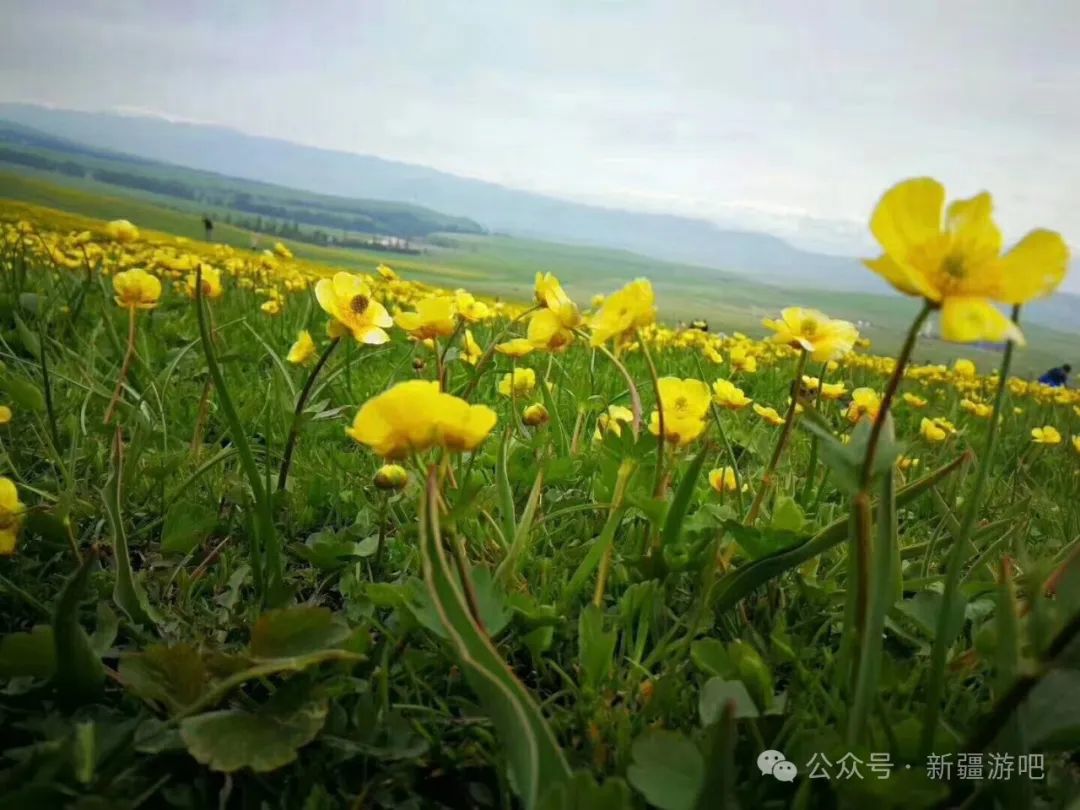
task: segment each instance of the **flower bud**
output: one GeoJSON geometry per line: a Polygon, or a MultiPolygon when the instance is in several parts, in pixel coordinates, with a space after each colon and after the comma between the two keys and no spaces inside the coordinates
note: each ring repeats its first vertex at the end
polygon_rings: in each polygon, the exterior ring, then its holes
{"type": "Polygon", "coordinates": [[[543,404],[537,403],[526,406],[523,410],[522,418],[525,425],[531,426],[535,427],[546,423],[549,419],[549,415],[547,410],[543,404]]]}
{"type": "Polygon", "coordinates": [[[384,490],[394,490],[403,488],[407,482],[408,478],[407,472],[402,466],[395,464],[387,464],[379,468],[374,475],[374,482],[377,488],[384,490]]]}

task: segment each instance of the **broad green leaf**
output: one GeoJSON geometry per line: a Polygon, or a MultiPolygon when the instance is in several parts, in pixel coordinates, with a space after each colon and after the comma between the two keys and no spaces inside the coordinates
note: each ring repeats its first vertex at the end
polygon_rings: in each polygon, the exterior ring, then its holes
{"type": "Polygon", "coordinates": [[[690,505],[706,456],[710,449],[706,444],[692,460],[681,479],[670,504],[665,518],[662,536],[664,545],[672,545],[678,542],[681,536],[683,523],[690,505]]]}
{"type": "Polygon", "coordinates": [[[0,677],[31,677],[41,680],[46,680],[52,676],[55,670],[56,654],[52,628],[47,625],[40,625],[33,628],[31,632],[18,632],[5,635],[0,641],[0,677]]]}
{"type": "Polygon", "coordinates": [[[762,528],[747,526],[736,520],[728,520],[724,525],[726,530],[745,553],[752,560],[757,560],[800,545],[806,543],[808,538],[792,531],[773,528],[762,528]]]}
{"type": "Polygon", "coordinates": [[[291,658],[334,647],[341,643],[349,634],[349,629],[342,618],[323,607],[297,606],[268,611],[259,618],[252,629],[250,647],[252,657],[260,659],[291,658]]]}
{"type": "Polygon", "coordinates": [[[795,533],[801,532],[806,522],[803,512],[794,499],[788,496],[781,496],[776,499],[769,528],[780,532],[795,533]]]}
{"type": "Polygon", "coordinates": [[[1029,745],[1035,750],[1075,752],[1080,749],[1080,686],[1080,670],[1062,668],[1050,671],[1033,690],[1020,711],[1029,745]]]}
{"type": "Polygon", "coordinates": [[[734,704],[733,716],[740,719],[758,717],[759,712],[744,683],[739,680],[725,680],[719,677],[712,677],[705,683],[700,692],[698,705],[701,724],[706,727],[720,720],[725,705],[730,701],[734,704]]]}
{"type": "Polygon", "coordinates": [[[736,673],[735,667],[723,643],[715,639],[701,639],[694,641],[691,645],[691,658],[695,664],[703,673],[725,679],[733,678],[736,673]]]}
{"type": "Polygon", "coordinates": [[[176,710],[192,704],[203,694],[207,681],[207,675],[202,658],[197,650],[189,644],[182,643],[171,646],[153,644],[145,652],[128,654],[120,658],[119,673],[126,686],[143,699],[155,701],[176,710]]]}
{"type": "Polygon", "coordinates": [[[463,585],[454,573],[445,554],[438,520],[439,496],[435,472],[432,468],[427,485],[427,497],[421,500],[420,519],[420,546],[423,575],[432,602],[469,684],[478,695],[485,711],[491,718],[500,742],[505,749],[510,765],[513,786],[526,810],[536,809],[542,791],[553,788],[569,778],[569,768],[562,752],[535,699],[514,675],[471,615],[463,585]]]}
{"type": "Polygon", "coordinates": [[[165,514],[161,540],[163,551],[182,555],[187,554],[200,545],[212,532],[218,521],[216,509],[194,500],[183,499],[173,503],[165,514]]]}
{"type": "Polygon", "coordinates": [[[692,742],[680,733],[655,728],[645,732],[634,741],[632,748],[633,761],[627,771],[628,781],[648,802],[661,810],[692,810],[705,779],[705,763],[699,750],[692,742]]]}
{"type": "Polygon", "coordinates": [[[210,712],[187,718],[180,724],[180,734],[189,752],[197,761],[215,771],[229,773],[245,768],[258,772],[272,771],[296,760],[298,749],[313,740],[325,723],[327,708],[325,704],[312,704],[298,711],[286,714],[263,710],[258,711],[226,710],[210,712]]]}
{"type": "Polygon", "coordinates": [[[115,602],[133,623],[153,626],[156,622],[156,616],[143,589],[133,573],[126,533],[122,516],[123,447],[119,430],[114,435],[112,457],[109,475],[102,490],[102,495],[111,530],[116,568],[113,596],[115,602]]]}
{"type": "Polygon", "coordinates": [[[29,327],[18,314],[14,314],[14,320],[16,325],[16,329],[19,339],[26,351],[36,359],[40,359],[42,348],[38,335],[32,330],[29,327]]]}
{"type": "Polygon", "coordinates": [[[63,586],[54,610],[52,627],[55,650],[55,669],[52,681],[64,701],[72,705],[78,705],[95,699],[102,691],[106,675],[101,659],[95,652],[85,631],[79,621],[79,606],[87,586],[91,567],[97,562],[96,555],[88,553],[79,567],[63,586]]]}
{"type": "Polygon", "coordinates": [[[631,810],[633,805],[629,788],[623,780],[616,777],[610,778],[598,785],[591,774],[586,771],[578,771],[567,781],[546,792],[539,805],[539,810],[631,810]]]}
{"type": "Polygon", "coordinates": [[[9,400],[19,409],[40,414],[45,410],[45,399],[41,388],[29,380],[9,373],[4,376],[2,386],[9,400]]]}
{"type": "Polygon", "coordinates": [[[768,666],[755,649],[748,642],[734,641],[728,647],[728,652],[735,666],[739,679],[744,683],[760,709],[766,711],[772,706],[774,689],[773,684],[773,678],[768,666]]]}

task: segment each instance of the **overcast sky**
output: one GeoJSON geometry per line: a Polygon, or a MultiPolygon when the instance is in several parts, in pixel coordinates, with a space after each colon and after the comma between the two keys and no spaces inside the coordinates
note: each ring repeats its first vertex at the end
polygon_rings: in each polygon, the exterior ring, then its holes
{"type": "Polygon", "coordinates": [[[770,230],[806,247],[849,253],[868,250],[865,223],[880,191],[899,178],[916,174],[936,175],[956,194],[994,191],[1005,236],[1013,239],[1034,225],[1057,228],[1076,246],[1080,240],[1080,0],[949,0],[790,2],[523,0],[312,0],[308,2],[110,2],[104,0],[8,3],[0,39],[0,98],[87,109],[135,110],[207,122],[308,144],[399,159],[526,189],[612,206],[695,215],[732,225],[770,230]]]}

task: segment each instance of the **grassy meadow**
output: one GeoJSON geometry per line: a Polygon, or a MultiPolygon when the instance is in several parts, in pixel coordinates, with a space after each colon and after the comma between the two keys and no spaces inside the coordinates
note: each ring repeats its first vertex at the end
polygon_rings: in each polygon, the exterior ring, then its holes
{"type": "Polygon", "coordinates": [[[208,245],[197,217],[147,198],[55,186],[29,175],[1,174],[0,217],[0,806],[31,808],[662,808],[1069,808],[1080,791],[1080,393],[1030,382],[1068,346],[1067,336],[1023,326],[1028,345],[994,352],[934,340],[901,347],[920,306],[915,299],[794,292],[606,250],[456,233],[418,257],[269,241],[220,223],[208,245]],[[857,339],[854,327],[792,304],[881,324],[857,339]],[[710,331],[674,326],[704,316],[710,331]]]}

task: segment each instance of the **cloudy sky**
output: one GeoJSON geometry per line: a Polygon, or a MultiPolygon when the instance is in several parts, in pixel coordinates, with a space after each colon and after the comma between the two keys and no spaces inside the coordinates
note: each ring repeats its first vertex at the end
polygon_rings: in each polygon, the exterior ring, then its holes
{"type": "Polygon", "coordinates": [[[932,173],[958,195],[991,189],[1007,238],[1036,225],[1057,228],[1076,246],[1080,239],[1080,8],[1075,0],[863,0],[739,2],[678,0],[373,0],[278,2],[52,0],[8,5],[0,45],[0,98],[80,108],[140,111],[212,123],[308,144],[401,159],[513,186],[613,206],[696,215],[726,224],[770,230],[806,247],[849,253],[866,249],[865,221],[880,190],[903,176],[932,173]]]}

